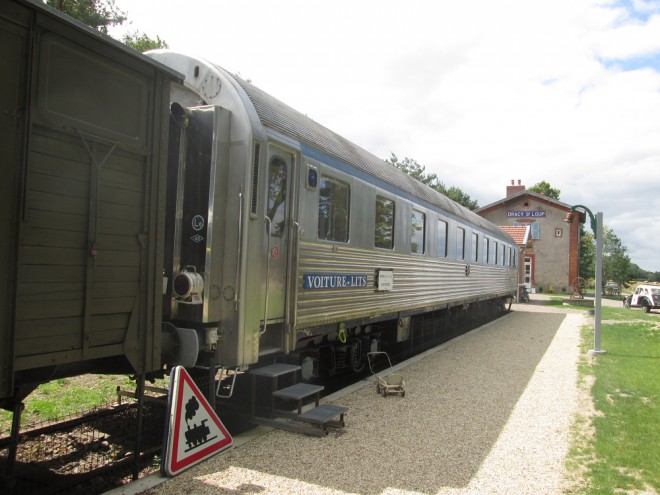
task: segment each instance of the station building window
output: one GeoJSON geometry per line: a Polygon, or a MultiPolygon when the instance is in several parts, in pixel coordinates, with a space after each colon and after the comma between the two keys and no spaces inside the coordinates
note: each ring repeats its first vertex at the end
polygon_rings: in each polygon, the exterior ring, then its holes
{"type": "Polygon", "coordinates": [[[348,242],[349,236],[350,189],[348,184],[333,178],[322,176],[319,183],[318,235],[319,239],[339,242],[348,242]]]}
{"type": "Polygon", "coordinates": [[[447,238],[448,226],[447,222],[439,219],[437,227],[438,228],[437,235],[437,257],[447,257],[447,238]]]}
{"type": "Polygon", "coordinates": [[[411,216],[411,253],[422,254],[424,253],[425,239],[425,214],[414,209],[411,216]]]}
{"type": "Polygon", "coordinates": [[[375,207],[375,224],[374,243],[376,248],[392,249],[394,242],[394,223],[395,205],[394,201],[377,195],[375,207]]]}

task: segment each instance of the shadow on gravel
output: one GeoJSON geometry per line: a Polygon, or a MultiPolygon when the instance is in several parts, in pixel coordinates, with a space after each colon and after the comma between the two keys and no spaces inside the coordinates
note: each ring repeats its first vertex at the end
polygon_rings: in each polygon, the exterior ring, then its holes
{"type": "MultiPolygon", "coordinates": [[[[564,319],[565,314],[516,311],[405,368],[406,398],[378,396],[372,384],[337,401],[350,408],[346,429],[324,438],[315,438],[279,431],[258,438],[241,447],[221,455],[195,469],[194,482],[189,479],[180,487],[187,493],[201,493],[209,489],[226,493],[248,493],[242,489],[249,485],[249,493],[300,492],[328,493],[336,489],[348,493],[381,494],[386,488],[432,495],[443,487],[464,488],[474,476],[496,441],[526,386],[564,319]]],[[[168,485],[183,481],[174,478],[168,485]]]]}

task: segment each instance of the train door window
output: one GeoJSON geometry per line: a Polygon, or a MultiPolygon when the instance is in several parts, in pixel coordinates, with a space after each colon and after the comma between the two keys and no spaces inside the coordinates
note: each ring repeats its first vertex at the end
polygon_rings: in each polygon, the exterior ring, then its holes
{"type": "Polygon", "coordinates": [[[447,257],[447,236],[448,226],[447,222],[439,219],[438,222],[437,245],[437,257],[447,257]]]}
{"type": "Polygon", "coordinates": [[[507,246],[506,251],[506,255],[505,259],[504,266],[510,266],[511,262],[511,247],[507,246]]]}
{"type": "Polygon", "coordinates": [[[472,233],[471,240],[471,246],[472,252],[471,257],[471,261],[475,263],[479,261],[479,237],[477,233],[472,233]]]}
{"type": "Polygon", "coordinates": [[[411,253],[423,254],[425,245],[425,214],[414,209],[411,216],[411,253]]]}
{"type": "Polygon", "coordinates": [[[457,227],[456,246],[456,259],[461,260],[465,259],[465,229],[461,227],[457,227]]]}
{"type": "Polygon", "coordinates": [[[504,244],[501,244],[500,249],[499,256],[498,265],[503,266],[505,265],[504,260],[505,256],[505,252],[506,248],[504,244]]]}
{"type": "Polygon", "coordinates": [[[394,220],[395,206],[394,201],[380,196],[376,196],[375,213],[375,224],[374,243],[375,247],[386,249],[392,249],[394,242],[394,220]]]}
{"type": "Polygon", "coordinates": [[[322,176],[319,183],[318,235],[319,239],[340,242],[348,242],[349,236],[350,189],[348,184],[333,178],[322,176]]]}
{"type": "Polygon", "coordinates": [[[281,237],[284,233],[286,216],[287,170],[286,162],[282,159],[278,157],[274,157],[270,163],[269,171],[267,215],[271,222],[271,236],[281,237]]]}

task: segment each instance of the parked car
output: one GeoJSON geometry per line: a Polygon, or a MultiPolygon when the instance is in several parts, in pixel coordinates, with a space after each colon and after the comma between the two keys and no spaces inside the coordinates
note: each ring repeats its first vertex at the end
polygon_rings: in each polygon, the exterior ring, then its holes
{"type": "Polygon", "coordinates": [[[603,290],[603,292],[607,295],[619,295],[621,294],[621,290],[619,284],[613,281],[609,281],[604,285],[603,290]]]}
{"type": "Polygon", "coordinates": [[[660,308],[660,286],[643,284],[638,286],[632,295],[624,298],[623,303],[626,308],[637,307],[641,307],[646,314],[652,309],[656,309],[660,308]]]}

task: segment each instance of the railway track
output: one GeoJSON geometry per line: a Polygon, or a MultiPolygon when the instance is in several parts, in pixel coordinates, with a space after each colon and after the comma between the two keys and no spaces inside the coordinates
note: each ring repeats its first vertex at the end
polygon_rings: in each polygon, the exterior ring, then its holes
{"type": "Polygon", "coordinates": [[[44,495],[66,493],[70,495],[101,493],[158,470],[165,416],[166,396],[154,397],[144,403],[141,429],[140,442],[136,442],[138,403],[133,400],[111,405],[58,421],[46,423],[22,429],[19,435],[14,465],[10,465],[9,456],[12,440],[9,436],[0,438],[0,484],[4,487],[2,493],[17,495],[27,494],[44,495]]]}

